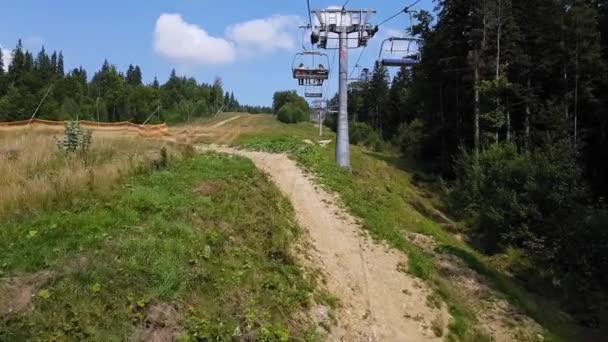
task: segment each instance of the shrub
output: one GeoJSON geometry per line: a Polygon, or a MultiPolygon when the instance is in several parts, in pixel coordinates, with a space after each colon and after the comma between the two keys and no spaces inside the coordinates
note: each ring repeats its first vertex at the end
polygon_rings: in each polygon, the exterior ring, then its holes
{"type": "Polygon", "coordinates": [[[415,157],[419,157],[421,152],[424,135],[424,125],[422,121],[418,119],[414,119],[413,121],[409,123],[405,122],[399,127],[397,135],[395,139],[395,145],[400,149],[403,154],[409,155],[415,157]]]}
{"type": "Polygon", "coordinates": [[[372,127],[365,123],[359,122],[354,122],[350,124],[350,143],[366,147],[375,151],[382,151],[386,149],[387,145],[382,139],[378,132],[375,131],[372,127]]]}
{"type": "Polygon", "coordinates": [[[65,124],[64,136],[57,140],[57,148],[62,152],[66,154],[71,154],[77,152],[84,152],[88,151],[91,141],[92,134],[90,130],[87,130],[81,127],[80,123],[77,121],[66,121],[65,124]]]}
{"type": "MultiPolygon", "coordinates": [[[[519,152],[514,144],[495,144],[480,153],[477,165],[474,156],[465,152],[458,161],[457,168],[458,181],[450,196],[450,204],[454,210],[471,219],[488,252],[501,252],[522,249],[537,264],[542,266],[544,277],[579,291],[591,286],[599,287],[608,285],[608,278],[604,271],[608,265],[605,247],[608,243],[608,233],[605,228],[608,216],[602,205],[593,205],[587,188],[581,182],[581,173],[576,163],[576,153],[568,141],[550,143],[539,149],[529,152],[519,152]]],[[[517,255],[522,261],[525,256],[517,255]]]]}
{"type": "Polygon", "coordinates": [[[279,91],[274,93],[273,100],[273,113],[277,114],[282,107],[288,103],[293,103],[303,111],[308,111],[309,109],[308,104],[304,98],[298,95],[294,89],[290,91],[279,91]]]}
{"type": "Polygon", "coordinates": [[[298,96],[295,90],[290,90],[292,91],[278,91],[274,93],[273,98],[273,103],[272,107],[273,111],[273,114],[277,115],[280,109],[294,98],[298,96]]]}
{"type": "Polygon", "coordinates": [[[277,114],[277,119],[282,122],[287,123],[296,123],[305,121],[309,120],[309,115],[308,111],[302,110],[302,105],[294,102],[288,102],[280,108],[277,114]]]}
{"type": "MultiPolygon", "coordinates": [[[[293,107],[297,108],[304,113],[309,113],[309,107],[307,101],[303,97],[299,96],[295,90],[291,91],[283,91],[275,92],[273,99],[273,114],[278,115],[281,109],[286,105],[291,103],[293,107]]],[[[307,119],[308,121],[308,114],[306,114],[307,119]]]]}

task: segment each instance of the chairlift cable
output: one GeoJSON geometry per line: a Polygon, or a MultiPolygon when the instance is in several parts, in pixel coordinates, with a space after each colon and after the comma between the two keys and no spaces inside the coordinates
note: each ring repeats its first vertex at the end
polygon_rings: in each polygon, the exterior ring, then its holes
{"type": "Polygon", "coordinates": [[[346,0],[346,1],[343,5],[342,7],[343,9],[348,5],[351,0],[346,0]]]}
{"type": "Polygon", "coordinates": [[[310,0],[307,0],[308,15],[309,19],[309,25],[312,31],[312,15],[310,4],[310,0]]]}
{"type": "Polygon", "coordinates": [[[352,79],[352,76],[356,69],[359,65],[359,63],[367,47],[368,46],[364,46],[355,64],[355,65],[352,70],[349,76],[349,79],[352,79]]]}
{"type": "Polygon", "coordinates": [[[378,27],[393,19],[398,16],[402,14],[403,12],[403,10],[400,11],[392,16],[386,19],[377,25],[378,27]]]}
{"type": "MultiPolygon", "coordinates": [[[[329,77],[326,83],[325,91],[322,92],[326,95],[329,90],[329,85],[331,78],[331,72],[329,76],[329,77]]],[[[329,70],[333,70],[335,64],[336,50],[333,50],[333,55],[331,65],[331,69],[329,70]]]]}
{"type": "Polygon", "coordinates": [[[383,21],[377,25],[378,27],[393,19],[398,16],[402,13],[404,13],[408,12],[409,9],[419,3],[422,0],[416,0],[411,4],[407,6],[403,9],[399,11],[399,12],[388,18],[383,21]]]}

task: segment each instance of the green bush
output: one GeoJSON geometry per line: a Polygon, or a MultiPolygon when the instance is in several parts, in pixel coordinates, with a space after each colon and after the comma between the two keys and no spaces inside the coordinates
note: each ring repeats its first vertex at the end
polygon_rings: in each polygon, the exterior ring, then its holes
{"type": "Polygon", "coordinates": [[[289,102],[294,98],[298,97],[297,93],[294,89],[290,91],[278,91],[274,93],[273,98],[273,114],[277,114],[281,107],[282,107],[289,102]]]}
{"type": "Polygon", "coordinates": [[[310,120],[309,119],[309,114],[307,110],[302,110],[302,105],[295,102],[288,102],[279,109],[277,115],[277,119],[282,122],[287,123],[296,123],[310,120]]]}
{"type": "Polygon", "coordinates": [[[418,119],[414,119],[411,123],[404,122],[399,128],[398,133],[396,137],[394,142],[396,146],[400,149],[403,154],[409,155],[415,157],[419,157],[422,149],[422,145],[424,137],[424,125],[422,121],[418,119]]]}
{"type": "Polygon", "coordinates": [[[273,100],[273,113],[276,115],[283,106],[289,103],[292,103],[301,110],[305,112],[309,111],[309,107],[307,101],[303,97],[299,96],[295,90],[289,91],[279,91],[274,93],[273,100]]]}
{"type": "Polygon", "coordinates": [[[350,132],[350,143],[356,145],[364,146],[375,151],[382,151],[387,148],[387,144],[383,140],[379,133],[375,131],[372,127],[365,123],[359,122],[352,122],[349,128],[350,132]]]}
{"type": "Polygon", "coordinates": [[[454,212],[470,219],[474,224],[476,234],[488,252],[495,253],[521,247],[542,270],[543,277],[561,283],[562,288],[579,291],[608,285],[608,277],[603,270],[608,269],[608,256],[605,252],[605,247],[608,243],[608,232],[605,227],[608,221],[608,216],[602,204],[598,205],[593,204],[587,188],[582,183],[580,171],[576,163],[576,153],[568,140],[549,144],[530,152],[519,152],[514,144],[495,144],[480,152],[478,165],[473,155],[465,152],[458,161],[456,171],[458,177],[455,187],[450,195],[450,204],[454,212]]]}

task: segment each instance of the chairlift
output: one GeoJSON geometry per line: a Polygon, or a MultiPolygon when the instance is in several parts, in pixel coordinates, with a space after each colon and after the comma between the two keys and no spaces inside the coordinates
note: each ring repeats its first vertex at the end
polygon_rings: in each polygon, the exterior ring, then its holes
{"type": "Polygon", "coordinates": [[[351,75],[353,74],[358,75],[348,79],[349,84],[348,85],[350,90],[360,90],[364,88],[365,83],[369,81],[371,76],[369,68],[365,68],[358,64],[357,64],[354,69],[351,75]]]}
{"type": "Polygon", "coordinates": [[[296,54],[292,63],[292,70],[293,78],[298,80],[299,86],[322,86],[324,81],[328,79],[330,74],[329,65],[329,56],[316,51],[304,51],[296,54]],[[305,65],[304,60],[304,56],[311,56],[312,60],[312,65],[305,65]],[[315,56],[318,56],[323,62],[315,65],[315,56]],[[326,62],[326,64],[322,63],[326,62]]]}
{"type": "MultiPolygon", "coordinates": [[[[420,63],[422,59],[420,46],[422,45],[423,39],[418,38],[411,36],[406,37],[389,37],[382,42],[379,56],[379,60],[382,66],[389,67],[411,67],[420,63]],[[405,42],[405,49],[399,47],[399,42],[405,42]],[[403,55],[400,58],[393,57],[397,54],[403,55]],[[390,49],[384,47],[388,44],[390,44],[390,49]],[[386,57],[387,53],[391,57],[386,57]],[[397,41],[397,48],[395,45],[397,41]]],[[[413,18],[412,14],[416,11],[407,11],[405,12],[409,14],[410,22],[410,27],[409,29],[410,35],[413,31],[413,18]]]]}
{"type": "Polygon", "coordinates": [[[382,42],[381,49],[379,56],[379,60],[382,66],[389,67],[411,67],[420,63],[421,59],[421,55],[419,47],[423,39],[411,37],[389,37],[382,42]],[[395,42],[406,42],[406,49],[395,49],[395,42]],[[393,56],[396,54],[401,54],[405,54],[401,58],[389,57],[385,57],[387,53],[393,56]],[[388,42],[391,46],[390,49],[386,49],[385,46],[388,42]]]}

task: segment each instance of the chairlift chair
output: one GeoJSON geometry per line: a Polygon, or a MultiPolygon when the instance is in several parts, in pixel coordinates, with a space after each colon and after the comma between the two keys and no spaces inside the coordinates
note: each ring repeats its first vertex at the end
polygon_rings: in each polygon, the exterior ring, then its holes
{"type": "Polygon", "coordinates": [[[322,86],[324,81],[328,79],[330,74],[329,65],[329,56],[316,51],[304,51],[295,55],[292,64],[292,70],[293,78],[298,80],[300,86],[322,86]],[[303,61],[304,57],[310,55],[313,62],[312,66],[306,66],[303,61]],[[321,58],[327,64],[320,63],[315,66],[314,59],[315,55],[321,58]]]}
{"type": "Polygon", "coordinates": [[[417,11],[411,11],[407,6],[403,13],[409,14],[409,24],[410,22],[409,32],[410,36],[404,37],[389,37],[382,42],[379,56],[379,60],[382,66],[389,67],[411,67],[420,63],[421,59],[422,59],[420,46],[422,45],[424,39],[417,38],[410,35],[414,32],[413,19],[413,15],[417,11]],[[406,42],[406,49],[395,49],[395,42],[406,42]],[[399,58],[392,57],[398,53],[404,53],[404,57],[399,58]],[[385,45],[390,42],[390,49],[386,51],[385,45]],[[383,57],[385,53],[389,53],[391,57],[383,57]]]}
{"type": "Polygon", "coordinates": [[[387,67],[411,67],[420,63],[421,59],[421,55],[419,46],[424,41],[420,38],[408,37],[391,37],[386,39],[382,43],[379,58],[381,65],[387,67]],[[395,42],[407,42],[406,49],[395,49],[395,42]],[[406,54],[402,58],[384,57],[388,53],[392,55],[398,53],[402,53],[406,54]],[[386,43],[390,43],[390,49],[385,49],[386,43]],[[415,48],[411,46],[415,44],[415,48]]]}
{"type": "Polygon", "coordinates": [[[349,82],[348,86],[350,90],[359,90],[363,89],[365,84],[369,81],[370,77],[370,72],[369,68],[365,68],[357,64],[351,74],[356,74],[359,76],[349,78],[348,81],[349,82]]]}

